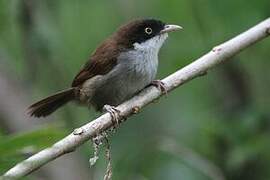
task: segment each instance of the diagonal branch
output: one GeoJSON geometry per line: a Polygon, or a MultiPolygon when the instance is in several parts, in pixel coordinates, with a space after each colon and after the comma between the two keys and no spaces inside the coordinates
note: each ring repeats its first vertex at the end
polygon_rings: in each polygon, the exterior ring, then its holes
{"type": "MultiPolygon", "coordinates": [[[[270,17],[264,21],[245,32],[230,40],[214,48],[208,53],[187,66],[181,69],[162,80],[165,84],[169,92],[170,91],[194,78],[205,74],[210,69],[234,56],[244,49],[265,38],[270,35],[270,17]]],[[[82,144],[99,133],[113,126],[110,114],[106,113],[96,119],[77,129],[72,133],[56,143],[53,146],[43,150],[18,164],[5,173],[2,177],[11,178],[20,178],[36,170],[51,161],[65,154],[73,151],[82,144]]],[[[120,105],[116,108],[120,110],[121,117],[125,117],[123,120],[135,113],[141,108],[145,106],[162,96],[162,94],[156,87],[148,87],[136,96],[120,105]]]]}

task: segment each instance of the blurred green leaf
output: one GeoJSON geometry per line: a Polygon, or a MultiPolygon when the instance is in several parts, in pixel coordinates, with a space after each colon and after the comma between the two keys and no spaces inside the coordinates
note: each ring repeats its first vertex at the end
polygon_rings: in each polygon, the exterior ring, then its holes
{"type": "Polygon", "coordinates": [[[8,136],[4,136],[0,137],[0,173],[5,171],[12,166],[17,163],[21,161],[31,154],[35,153],[40,150],[50,146],[51,145],[66,135],[66,131],[62,129],[53,127],[48,127],[46,128],[38,129],[34,131],[21,134],[17,134],[8,136]]]}
{"type": "Polygon", "coordinates": [[[48,127],[48,128],[39,129],[34,131],[21,134],[18,134],[5,137],[6,136],[0,137],[0,152],[1,156],[5,155],[10,155],[19,153],[23,153],[22,149],[26,148],[30,148],[36,151],[49,146],[61,138],[66,134],[65,130],[52,127],[48,127]]]}

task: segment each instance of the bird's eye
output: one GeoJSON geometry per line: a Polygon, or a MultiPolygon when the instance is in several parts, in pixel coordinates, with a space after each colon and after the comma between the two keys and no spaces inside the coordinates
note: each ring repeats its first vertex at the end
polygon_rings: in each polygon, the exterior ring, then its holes
{"type": "Polygon", "coordinates": [[[149,35],[152,34],[152,29],[150,27],[146,27],[148,28],[145,28],[145,33],[149,35]]]}

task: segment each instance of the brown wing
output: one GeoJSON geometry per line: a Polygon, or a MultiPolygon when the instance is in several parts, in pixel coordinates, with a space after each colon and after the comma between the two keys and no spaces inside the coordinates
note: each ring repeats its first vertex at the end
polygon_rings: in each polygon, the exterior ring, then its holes
{"type": "Polygon", "coordinates": [[[108,39],[108,40],[101,44],[90,58],[90,59],[84,66],[81,70],[75,77],[72,83],[72,87],[76,87],[81,85],[82,84],[87,80],[97,75],[102,75],[107,73],[111,70],[112,70],[115,65],[116,67],[117,62],[117,58],[119,54],[119,48],[120,47],[116,46],[115,42],[110,39],[108,39]]]}

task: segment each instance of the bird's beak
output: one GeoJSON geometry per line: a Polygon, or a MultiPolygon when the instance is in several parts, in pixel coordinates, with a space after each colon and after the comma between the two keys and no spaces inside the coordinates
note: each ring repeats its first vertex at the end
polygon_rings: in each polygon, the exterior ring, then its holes
{"type": "Polygon", "coordinates": [[[181,26],[175,25],[165,25],[164,29],[160,31],[160,34],[171,32],[176,31],[183,29],[181,26]]]}

